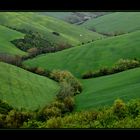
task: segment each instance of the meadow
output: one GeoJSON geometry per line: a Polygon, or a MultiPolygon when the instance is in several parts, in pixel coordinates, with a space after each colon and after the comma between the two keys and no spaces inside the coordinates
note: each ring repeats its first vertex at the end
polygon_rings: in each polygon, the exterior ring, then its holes
{"type": "Polygon", "coordinates": [[[137,32],[134,32],[118,36],[112,37],[107,38],[83,45],[72,48],[59,52],[41,55],[36,57],[37,58],[30,59],[24,62],[23,64],[30,67],[41,67],[47,70],[59,69],[62,70],[67,70],[71,72],[76,76],[80,78],[82,74],[88,71],[92,70],[98,70],[98,69],[106,66],[110,67],[114,65],[118,60],[122,58],[125,59],[129,59],[140,58],[140,52],[139,54],[140,48],[138,47],[140,44],[139,40],[140,32],[140,31],[135,31],[137,32]]]}
{"type": "Polygon", "coordinates": [[[140,29],[140,16],[139,12],[112,12],[114,13],[107,14],[103,16],[96,18],[97,19],[92,19],[87,21],[83,24],[81,26],[91,30],[93,30],[100,33],[110,34],[111,35],[118,34],[122,34],[135,31],[140,29]]]}
{"type": "Polygon", "coordinates": [[[59,85],[55,82],[45,77],[34,74],[30,72],[24,70],[15,66],[1,62],[0,63],[0,99],[5,101],[10,105],[14,107],[19,109],[23,108],[29,110],[35,110],[40,108],[48,104],[54,100],[56,95],[59,90],[59,85]]]}

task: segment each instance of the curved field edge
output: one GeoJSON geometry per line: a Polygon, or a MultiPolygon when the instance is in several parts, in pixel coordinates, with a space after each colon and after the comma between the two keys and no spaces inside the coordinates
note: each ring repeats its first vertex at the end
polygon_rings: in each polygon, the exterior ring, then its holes
{"type": "Polygon", "coordinates": [[[124,99],[122,100],[127,101],[131,99],[140,98],[140,75],[140,68],[136,68],[127,71],[111,75],[97,78],[93,78],[88,80],[81,80],[83,86],[83,90],[81,94],[77,95],[75,98],[76,104],[75,111],[88,110],[95,108],[99,108],[104,106],[108,106],[112,104],[114,101],[115,100],[119,98],[124,99]]]}
{"type": "Polygon", "coordinates": [[[129,59],[140,58],[140,40],[139,42],[140,31],[136,31],[136,32],[129,33],[127,34],[114,37],[112,37],[100,40],[77,47],[72,48],[59,52],[48,54],[41,55],[37,57],[23,62],[24,65],[31,67],[42,67],[47,70],[59,69],[62,70],[67,70],[74,74],[75,76],[80,77],[84,73],[91,70],[91,71],[100,69],[102,67],[106,66],[110,67],[114,65],[118,60],[122,58],[125,59],[129,59]]]}
{"type": "Polygon", "coordinates": [[[54,81],[45,77],[36,75],[36,74],[31,73],[20,68],[15,67],[15,66],[0,62],[0,83],[1,81],[0,88],[0,99],[5,101],[8,102],[9,105],[11,105],[16,108],[24,108],[30,110],[35,110],[48,104],[54,100],[56,95],[59,90],[59,84],[54,81]]]}
{"type": "Polygon", "coordinates": [[[85,28],[70,24],[59,19],[47,16],[41,15],[39,13],[27,12],[0,12],[0,24],[12,27],[12,28],[21,29],[19,30],[24,29],[30,31],[30,30],[38,32],[44,35],[45,38],[50,42],[56,44],[68,43],[72,45],[82,44],[80,43],[98,39],[103,38],[103,35],[101,35],[95,32],[95,33],[86,29],[85,28]],[[61,35],[54,35],[53,32],[56,32],[60,34],[61,35]],[[79,35],[81,34],[82,36],[79,35]]]}
{"type": "Polygon", "coordinates": [[[8,28],[4,26],[0,25],[0,53],[4,53],[14,55],[24,55],[28,54],[24,52],[19,49],[13,44],[9,41],[11,41],[17,39],[25,37],[23,36],[25,35],[19,32],[8,28]]]}
{"type": "Polygon", "coordinates": [[[108,14],[107,14],[103,16],[99,17],[95,19],[88,20],[88,21],[81,25],[81,27],[85,27],[85,28],[89,29],[102,33],[114,34],[115,33],[123,33],[132,32],[138,30],[140,30],[140,12],[116,12],[108,14]]]}

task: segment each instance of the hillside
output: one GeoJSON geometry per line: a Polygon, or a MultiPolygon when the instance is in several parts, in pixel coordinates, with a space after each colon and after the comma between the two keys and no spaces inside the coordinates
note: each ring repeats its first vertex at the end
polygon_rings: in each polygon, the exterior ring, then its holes
{"type": "Polygon", "coordinates": [[[77,111],[91,109],[96,107],[96,108],[105,106],[110,105],[118,98],[120,98],[124,100],[125,101],[127,101],[131,99],[140,98],[140,75],[140,68],[136,68],[127,71],[112,75],[108,76],[104,76],[99,78],[95,78],[87,80],[81,80],[81,81],[83,85],[83,92],[75,97],[76,102],[76,106],[75,110],[77,111]]]}
{"type": "Polygon", "coordinates": [[[19,108],[23,108],[27,109],[34,110],[45,105],[49,103],[54,99],[56,94],[59,89],[59,87],[57,83],[45,77],[39,76],[35,74],[29,72],[15,66],[0,62],[0,79],[1,83],[0,88],[0,99],[4,100],[14,107],[19,108]]]}
{"type": "Polygon", "coordinates": [[[43,55],[41,55],[33,59],[28,60],[24,62],[24,64],[31,67],[38,66],[42,67],[49,70],[56,69],[68,70],[74,74],[76,76],[80,77],[83,73],[88,71],[91,70],[96,70],[102,67],[107,66],[111,66],[117,61],[121,58],[127,59],[126,58],[134,59],[135,57],[140,58],[140,40],[139,42],[140,31],[136,31],[138,32],[134,32],[127,34],[108,38],[100,40],[77,47],[61,51],[61,52],[54,53],[43,55]]]}
{"type": "Polygon", "coordinates": [[[72,45],[80,44],[83,42],[85,42],[98,39],[103,37],[103,36],[97,33],[92,32],[86,29],[85,28],[70,24],[59,19],[47,16],[44,16],[34,12],[1,12],[0,15],[0,24],[3,25],[14,28],[19,29],[30,31],[30,30],[34,31],[39,32],[44,35],[45,38],[50,42],[55,44],[64,43],[68,43],[72,45]],[[56,35],[52,33],[55,32],[59,33],[59,35],[56,35]]]}
{"type": "Polygon", "coordinates": [[[96,31],[101,33],[114,34],[114,33],[119,34],[123,33],[132,32],[140,29],[140,12],[113,12],[115,13],[108,14],[95,19],[93,19],[89,20],[80,26],[85,27],[88,29],[96,31]]]}
{"type": "Polygon", "coordinates": [[[46,15],[60,19],[65,21],[69,23],[76,24],[83,23],[89,19],[96,18],[103,15],[110,13],[111,12],[39,12],[39,14],[46,15]]]}
{"type": "Polygon", "coordinates": [[[0,53],[3,53],[15,55],[26,55],[26,53],[15,47],[17,46],[15,46],[9,41],[11,41],[15,39],[23,38],[24,36],[25,35],[21,33],[14,30],[12,30],[3,26],[0,25],[0,53]]]}

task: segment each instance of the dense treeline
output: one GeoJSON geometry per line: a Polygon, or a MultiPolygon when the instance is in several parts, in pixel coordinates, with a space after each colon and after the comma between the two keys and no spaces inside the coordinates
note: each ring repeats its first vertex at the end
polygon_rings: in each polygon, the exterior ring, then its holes
{"type": "Polygon", "coordinates": [[[111,68],[105,67],[100,69],[96,71],[90,71],[83,74],[82,77],[84,79],[92,78],[102,76],[113,74],[124,71],[130,69],[138,67],[140,67],[140,61],[137,59],[133,60],[125,59],[121,59],[111,68]]]}
{"type": "Polygon", "coordinates": [[[0,128],[139,128],[140,126],[140,100],[138,99],[129,101],[127,104],[123,101],[121,99],[117,99],[111,107],[106,107],[90,111],[87,111],[68,113],[71,112],[69,107],[68,109],[68,102],[61,102],[57,100],[48,106],[43,108],[43,109],[32,112],[27,111],[22,109],[23,110],[18,110],[14,109],[7,104],[7,103],[0,101],[0,128]]]}
{"type": "Polygon", "coordinates": [[[25,33],[25,35],[23,39],[18,39],[11,41],[16,47],[20,49],[29,53],[29,58],[34,57],[37,55],[45,53],[48,53],[60,51],[68,48],[73,47],[70,44],[64,43],[55,44],[50,42],[46,39],[43,36],[43,35],[37,32],[29,31],[23,30],[25,31],[20,31],[25,33]]]}

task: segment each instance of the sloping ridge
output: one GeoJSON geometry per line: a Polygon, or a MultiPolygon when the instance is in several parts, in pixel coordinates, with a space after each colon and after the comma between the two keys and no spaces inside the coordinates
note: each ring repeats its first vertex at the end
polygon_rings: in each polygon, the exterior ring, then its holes
{"type": "Polygon", "coordinates": [[[71,45],[75,45],[81,43],[81,42],[85,42],[102,38],[103,36],[97,33],[93,33],[93,32],[86,29],[85,28],[70,24],[59,19],[47,16],[40,15],[39,13],[27,12],[0,12],[0,24],[15,28],[20,29],[30,30],[39,32],[43,34],[45,38],[52,43],[70,43],[71,45]],[[56,32],[60,34],[58,35],[54,35],[53,32],[56,32]],[[82,36],[79,35],[82,34],[82,36]]]}
{"type": "Polygon", "coordinates": [[[8,28],[4,26],[0,25],[0,53],[3,53],[15,55],[26,55],[26,53],[22,51],[15,46],[10,41],[14,40],[15,39],[23,38],[24,36],[25,35],[21,33],[14,30],[8,28]]]}
{"type": "Polygon", "coordinates": [[[92,43],[86,44],[82,46],[76,47],[70,49],[64,50],[60,52],[43,55],[41,55],[33,59],[28,60],[23,63],[31,67],[39,66],[50,70],[55,69],[68,70],[78,77],[81,77],[82,74],[90,70],[96,70],[102,67],[106,66],[111,67],[117,61],[122,58],[125,59],[129,59],[140,58],[140,40],[139,42],[140,31],[136,31],[138,32],[134,32],[123,35],[108,38],[96,41],[92,43]]]}
{"type": "Polygon", "coordinates": [[[114,101],[115,100],[119,98],[125,100],[123,101],[128,101],[131,99],[140,98],[140,75],[140,68],[137,68],[129,70],[123,72],[107,76],[100,77],[98,78],[94,78],[86,80],[81,80],[83,87],[83,92],[75,97],[76,105],[75,110],[78,111],[92,109],[110,105],[112,105],[114,101]]]}
{"type": "Polygon", "coordinates": [[[140,30],[140,12],[115,12],[113,13],[112,13],[99,17],[95,19],[88,20],[88,21],[81,25],[81,27],[87,27],[85,28],[90,29],[100,33],[104,33],[111,34],[113,35],[114,33],[117,34],[121,34],[129,32],[134,32],[132,31],[140,30]]]}
{"type": "Polygon", "coordinates": [[[59,89],[59,87],[57,83],[45,77],[41,76],[39,76],[30,72],[26,71],[22,69],[6,63],[0,62],[0,83],[1,81],[0,88],[0,99],[4,100],[14,107],[19,108],[23,108],[31,110],[34,110],[40,107],[42,107],[48,104],[52,101],[53,101],[59,89]]]}

